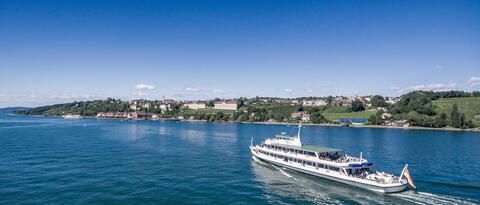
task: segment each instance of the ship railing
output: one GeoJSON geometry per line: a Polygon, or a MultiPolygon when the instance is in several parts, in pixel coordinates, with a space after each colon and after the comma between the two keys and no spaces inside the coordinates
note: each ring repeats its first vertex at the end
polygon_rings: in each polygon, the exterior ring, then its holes
{"type": "Polygon", "coordinates": [[[340,156],[319,156],[318,158],[321,160],[330,161],[338,163],[344,163],[359,162],[363,162],[363,159],[360,158],[347,155],[344,155],[340,156]]]}
{"type": "Polygon", "coordinates": [[[364,171],[366,172],[363,172],[355,174],[349,174],[348,176],[356,178],[361,179],[372,181],[373,181],[380,184],[391,184],[400,182],[401,179],[397,176],[383,172],[378,172],[369,173],[368,171],[364,171]]]}
{"type": "MultiPolygon", "coordinates": [[[[307,155],[301,155],[304,157],[308,159],[308,158],[315,159],[319,159],[325,161],[333,162],[338,163],[346,163],[359,162],[363,162],[364,160],[360,158],[351,156],[344,154],[346,155],[342,155],[322,156],[317,156],[319,157],[307,155]]],[[[284,149],[281,149],[269,148],[264,144],[263,144],[259,146],[270,150],[287,154],[296,155],[298,155],[298,153],[289,151],[284,149]]]]}
{"type": "Polygon", "coordinates": [[[347,155],[342,155],[344,156],[341,156],[334,160],[335,162],[342,163],[358,162],[362,162],[364,160],[358,157],[355,157],[347,155]]]}

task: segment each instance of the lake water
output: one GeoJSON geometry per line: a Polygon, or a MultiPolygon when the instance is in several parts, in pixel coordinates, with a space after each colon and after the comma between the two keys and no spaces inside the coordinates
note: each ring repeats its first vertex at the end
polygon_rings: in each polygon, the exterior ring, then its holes
{"type": "Polygon", "coordinates": [[[410,163],[410,171],[419,189],[388,195],[379,194],[286,170],[264,163],[252,161],[248,147],[252,136],[257,143],[282,131],[293,134],[296,128],[292,126],[191,122],[130,121],[88,119],[72,120],[53,118],[7,115],[1,115],[0,120],[0,204],[153,204],[392,204],[476,204],[480,202],[480,133],[335,127],[321,127],[307,126],[303,128],[303,144],[342,148],[352,155],[358,156],[360,152],[371,161],[375,162],[378,168],[398,175],[406,162],[410,163]]]}

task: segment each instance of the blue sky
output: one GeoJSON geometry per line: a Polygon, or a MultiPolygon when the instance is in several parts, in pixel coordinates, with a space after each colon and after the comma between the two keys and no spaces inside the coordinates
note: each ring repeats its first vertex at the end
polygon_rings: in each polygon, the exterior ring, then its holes
{"type": "Polygon", "coordinates": [[[480,1],[308,1],[137,1],[14,1],[0,0],[0,106],[35,106],[53,103],[113,97],[125,99],[148,98],[202,99],[215,97],[262,96],[294,97],[299,96],[353,95],[379,94],[393,96],[417,89],[434,90],[459,89],[471,91],[480,89],[480,1]]]}

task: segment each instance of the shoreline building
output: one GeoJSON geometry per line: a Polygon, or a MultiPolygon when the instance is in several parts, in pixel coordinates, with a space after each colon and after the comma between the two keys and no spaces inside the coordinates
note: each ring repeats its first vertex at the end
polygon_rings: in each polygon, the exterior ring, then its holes
{"type": "Polygon", "coordinates": [[[237,106],[238,107],[236,102],[234,101],[217,101],[219,102],[215,102],[214,107],[214,109],[225,110],[237,110],[237,106]]]}
{"type": "Polygon", "coordinates": [[[187,102],[183,105],[186,107],[190,109],[196,110],[201,109],[205,109],[206,107],[206,102],[204,101],[190,101],[192,102],[187,102]]]}
{"type": "Polygon", "coordinates": [[[291,114],[291,118],[300,120],[304,122],[309,122],[310,120],[310,114],[307,113],[303,111],[304,112],[295,112],[291,114]]]}
{"type": "Polygon", "coordinates": [[[309,100],[303,101],[303,106],[324,106],[328,104],[325,100],[319,99],[315,100],[309,100]]]}

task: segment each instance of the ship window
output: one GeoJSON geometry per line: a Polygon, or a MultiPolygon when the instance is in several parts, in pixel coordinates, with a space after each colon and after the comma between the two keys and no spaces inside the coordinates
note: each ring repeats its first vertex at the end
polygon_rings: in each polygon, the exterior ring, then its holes
{"type": "Polygon", "coordinates": [[[335,167],[330,167],[330,170],[335,171],[339,171],[339,168],[335,167]]]}

